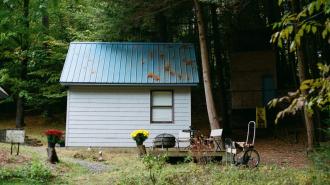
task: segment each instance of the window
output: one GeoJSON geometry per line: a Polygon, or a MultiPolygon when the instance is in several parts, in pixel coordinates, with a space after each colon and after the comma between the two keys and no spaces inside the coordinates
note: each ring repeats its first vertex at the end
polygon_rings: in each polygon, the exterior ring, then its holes
{"type": "Polygon", "coordinates": [[[172,123],[173,121],[173,91],[151,91],[151,108],[150,112],[151,118],[151,123],[172,123]]]}

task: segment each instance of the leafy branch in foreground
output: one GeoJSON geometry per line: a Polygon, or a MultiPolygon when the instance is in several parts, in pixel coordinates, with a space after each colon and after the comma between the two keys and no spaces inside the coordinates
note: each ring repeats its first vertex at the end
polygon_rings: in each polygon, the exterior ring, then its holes
{"type": "Polygon", "coordinates": [[[157,178],[160,174],[162,170],[166,163],[167,157],[168,156],[164,155],[154,156],[149,154],[144,157],[143,157],[142,161],[145,166],[145,167],[149,172],[149,177],[153,184],[157,184],[157,178]]]}
{"type": "Polygon", "coordinates": [[[283,118],[286,115],[291,114],[295,114],[299,110],[300,110],[304,107],[306,107],[308,111],[312,114],[314,108],[324,109],[330,105],[330,65],[325,65],[319,63],[318,66],[321,76],[320,78],[313,79],[309,79],[302,82],[299,89],[294,92],[289,92],[288,95],[280,98],[276,98],[270,101],[268,104],[270,107],[274,107],[281,103],[289,103],[288,107],[278,113],[276,117],[275,123],[277,123],[279,119],[283,118]],[[301,93],[304,91],[305,93],[301,93]]]}
{"type": "MultiPolygon", "coordinates": [[[[277,43],[277,46],[281,48],[287,43],[291,44],[290,45],[290,52],[295,52],[297,47],[300,47],[301,43],[301,39],[305,36],[309,34],[317,34],[321,35],[323,39],[326,39],[330,32],[330,21],[329,17],[330,11],[330,1],[326,0],[314,0],[307,5],[299,12],[285,12],[280,21],[273,24],[273,30],[279,30],[273,34],[271,38],[271,43],[277,43]]],[[[279,0],[280,6],[283,2],[283,0],[279,0]]]]}

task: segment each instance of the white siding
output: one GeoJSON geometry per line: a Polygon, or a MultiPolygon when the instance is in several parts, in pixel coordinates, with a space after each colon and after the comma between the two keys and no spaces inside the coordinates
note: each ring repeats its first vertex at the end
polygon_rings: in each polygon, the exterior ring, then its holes
{"type": "Polygon", "coordinates": [[[130,138],[130,133],[137,129],[147,129],[151,135],[144,144],[151,147],[153,138],[159,134],[164,133],[172,134],[177,137],[179,130],[188,129],[191,124],[191,104],[190,87],[169,87],[165,88],[139,87],[70,87],[68,95],[66,135],[66,146],[92,146],[115,147],[132,147],[136,146],[135,142],[130,138]],[[174,96],[174,123],[150,123],[150,91],[159,89],[173,90],[174,96]]]}

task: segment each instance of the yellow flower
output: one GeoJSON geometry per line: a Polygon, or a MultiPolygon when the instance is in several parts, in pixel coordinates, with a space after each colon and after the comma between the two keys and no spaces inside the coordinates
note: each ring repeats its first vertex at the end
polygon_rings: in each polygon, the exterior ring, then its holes
{"type": "Polygon", "coordinates": [[[136,130],[131,133],[130,135],[133,139],[137,137],[138,134],[140,134],[144,136],[146,138],[150,137],[149,136],[149,132],[147,130],[141,129],[140,130],[136,130]]]}

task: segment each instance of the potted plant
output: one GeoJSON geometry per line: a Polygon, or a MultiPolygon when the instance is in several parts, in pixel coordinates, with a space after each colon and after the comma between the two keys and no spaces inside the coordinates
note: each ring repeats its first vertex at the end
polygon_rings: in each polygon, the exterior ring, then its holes
{"type": "Polygon", "coordinates": [[[45,131],[45,135],[47,136],[48,146],[47,150],[48,156],[48,160],[52,163],[60,162],[59,161],[58,156],[57,156],[55,148],[56,143],[58,143],[60,144],[62,136],[63,136],[64,132],[60,130],[52,129],[45,131]]]}
{"type": "Polygon", "coordinates": [[[131,136],[135,142],[136,142],[139,154],[140,157],[146,154],[146,150],[144,144],[143,146],[143,142],[149,137],[149,132],[146,130],[140,129],[142,130],[136,130],[131,133],[131,136]]]}

